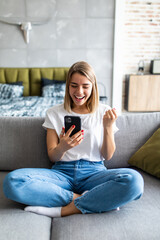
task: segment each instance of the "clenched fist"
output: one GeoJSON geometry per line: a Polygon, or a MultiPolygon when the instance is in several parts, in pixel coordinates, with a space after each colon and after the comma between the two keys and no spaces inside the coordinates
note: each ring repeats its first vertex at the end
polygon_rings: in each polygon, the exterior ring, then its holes
{"type": "Polygon", "coordinates": [[[116,120],[118,116],[117,115],[116,109],[114,107],[113,109],[107,110],[104,115],[103,118],[103,124],[104,128],[108,129],[106,128],[112,128],[113,124],[116,120]]]}

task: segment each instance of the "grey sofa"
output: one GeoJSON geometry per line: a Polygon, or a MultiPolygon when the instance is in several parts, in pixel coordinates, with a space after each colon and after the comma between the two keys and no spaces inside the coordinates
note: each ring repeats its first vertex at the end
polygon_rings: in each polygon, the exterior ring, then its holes
{"type": "MultiPolygon", "coordinates": [[[[76,240],[93,240],[97,239],[104,240],[156,240],[160,239],[160,180],[146,173],[140,171],[144,178],[144,193],[141,199],[130,203],[119,210],[121,211],[114,211],[98,214],[74,215],[62,218],[50,218],[23,211],[25,205],[17,203],[5,198],[2,187],[3,180],[7,172],[18,168],[29,167],[45,167],[50,168],[51,164],[49,161],[46,150],[46,133],[42,126],[44,118],[16,118],[12,117],[6,118],[0,118],[0,240],[76,240]]],[[[116,146],[116,151],[113,157],[110,161],[105,163],[108,168],[129,167],[127,161],[132,154],[145,142],[160,125],[160,113],[131,114],[119,116],[116,124],[120,130],[115,134],[116,146]]]]}

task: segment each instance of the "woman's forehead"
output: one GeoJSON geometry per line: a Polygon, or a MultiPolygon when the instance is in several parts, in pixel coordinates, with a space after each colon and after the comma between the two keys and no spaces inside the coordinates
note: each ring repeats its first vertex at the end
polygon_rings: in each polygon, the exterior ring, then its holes
{"type": "Polygon", "coordinates": [[[85,76],[81,74],[77,73],[74,73],[71,78],[70,81],[70,83],[77,84],[88,85],[92,84],[90,80],[85,76]]]}

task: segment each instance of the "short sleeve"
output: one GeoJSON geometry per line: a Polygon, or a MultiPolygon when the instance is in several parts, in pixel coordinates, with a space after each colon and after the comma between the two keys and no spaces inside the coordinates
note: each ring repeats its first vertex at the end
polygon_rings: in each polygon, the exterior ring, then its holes
{"type": "Polygon", "coordinates": [[[47,129],[47,128],[51,129],[55,129],[55,128],[53,124],[50,119],[49,115],[49,111],[47,111],[46,115],[45,120],[42,126],[45,128],[43,129],[47,129]]]}
{"type": "Polygon", "coordinates": [[[119,129],[116,125],[116,123],[114,123],[113,126],[113,131],[114,135],[118,130],[119,132],[119,129]]]}

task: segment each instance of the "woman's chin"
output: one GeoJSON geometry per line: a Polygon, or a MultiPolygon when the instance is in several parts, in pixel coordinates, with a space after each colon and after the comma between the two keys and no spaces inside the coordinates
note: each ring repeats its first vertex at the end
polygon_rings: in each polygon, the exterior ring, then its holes
{"type": "Polygon", "coordinates": [[[78,99],[78,101],[74,99],[74,100],[73,102],[75,106],[81,106],[86,105],[86,101],[84,99],[80,101],[78,99]]]}
{"type": "Polygon", "coordinates": [[[74,98],[74,103],[77,105],[81,105],[85,104],[86,101],[85,98],[81,99],[74,98]]]}

